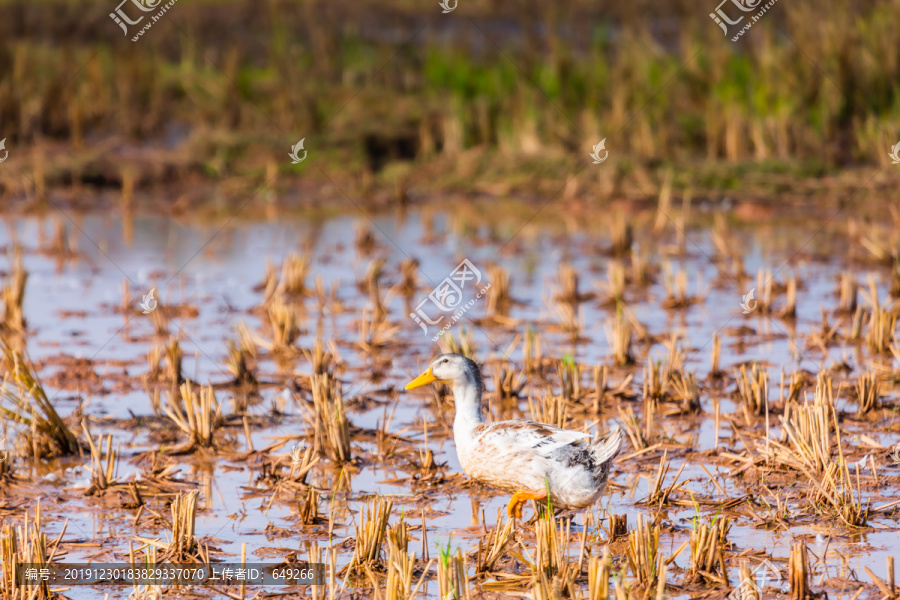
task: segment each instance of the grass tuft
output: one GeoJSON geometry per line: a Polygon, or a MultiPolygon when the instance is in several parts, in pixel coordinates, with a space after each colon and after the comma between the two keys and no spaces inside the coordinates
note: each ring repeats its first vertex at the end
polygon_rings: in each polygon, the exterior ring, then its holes
{"type": "Polygon", "coordinates": [[[4,340],[0,338],[0,348],[3,354],[3,363],[6,370],[0,390],[0,397],[7,405],[0,408],[6,418],[27,426],[27,446],[33,450],[35,458],[46,458],[79,454],[81,448],[75,435],[56,410],[36,374],[34,366],[25,354],[15,350],[4,340]]]}

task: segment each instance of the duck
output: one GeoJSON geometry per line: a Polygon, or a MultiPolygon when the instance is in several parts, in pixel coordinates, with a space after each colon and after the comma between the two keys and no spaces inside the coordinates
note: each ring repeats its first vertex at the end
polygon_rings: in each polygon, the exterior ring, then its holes
{"type": "Polygon", "coordinates": [[[460,354],[444,353],[432,360],[428,368],[404,387],[406,391],[437,382],[447,384],[452,390],[455,406],[453,434],[460,465],[467,476],[512,495],[507,508],[508,517],[521,519],[523,507],[527,501],[549,502],[555,508],[577,510],[591,506],[600,498],[605,490],[612,463],[621,449],[623,434],[619,427],[605,437],[593,439],[588,433],[563,429],[526,419],[485,422],[482,416],[483,377],[476,362],[460,354]]]}

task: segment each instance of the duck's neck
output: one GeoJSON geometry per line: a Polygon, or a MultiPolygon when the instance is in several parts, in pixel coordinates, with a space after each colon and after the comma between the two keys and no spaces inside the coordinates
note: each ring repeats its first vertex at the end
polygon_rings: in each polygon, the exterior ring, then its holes
{"type": "Polygon", "coordinates": [[[468,378],[453,382],[452,388],[455,404],[454,435],[455,439],[467,439],[472,436],[474,428],[483,422],[481,411],[481,399],[483,388],[482,384],[476,380],[468,373],[468,378]]]}

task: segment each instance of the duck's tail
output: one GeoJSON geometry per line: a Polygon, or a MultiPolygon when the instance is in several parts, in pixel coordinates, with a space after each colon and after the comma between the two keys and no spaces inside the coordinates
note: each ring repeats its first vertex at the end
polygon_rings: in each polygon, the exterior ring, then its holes
{"type": "Polygon", "coordinates": [[[605,437],[593,441],[591,445],[591,453],[595,463],[599,466],[606,465],[611,462],[620,451],[623,438],[622,429],[618,427],[605,437]]]}

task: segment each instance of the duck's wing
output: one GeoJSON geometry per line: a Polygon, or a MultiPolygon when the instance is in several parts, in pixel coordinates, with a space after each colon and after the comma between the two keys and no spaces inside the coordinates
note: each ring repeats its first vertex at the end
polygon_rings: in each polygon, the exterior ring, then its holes
{"type": "Polygon", "coordinates": [[[601,492],[606,482],[612,460],[621,448],[621,430],[614,431],[605,438],[594,440],[587,433],[561,429],[532,421],[516,420],[479,425],[466,447],[457,446],[461,465],[468,476],[509,492],[526,490],[539,495],[546,489],[550,490],[554,502],[561,506],[580,508],[592,504],[601,492]]]}
{"type": "Polygon", "coordinates": [[[590,442],[589,434],[566,430],[527,420],[513,420],[478,425],[470,442],[464,449],[459,447],[461,464],[469,476],[504,490],[515,491],[523,489],[535,491],[543,490],[547,484],[547,474],[565,467],[569,455],[586,453],[590,442]]]}
{"type": "Polygon", "coordinates": [[[562,448],[587,446],[590,442],[590,435],[582,432],[566,430],[529,420],[514,420],[486,424],[479,426],[475,433],[475,446],[501,444],[546,457],[550,457],[562,448]]]}
{"type": "Polygon", "coordinates": [[[465,448],[456,447],[460,454],[460,462],[466,474],[485,483],[508,491],[527,490],[539,492],[546,488],[551,473],[560,474],[570,469],[571,473],[592,471],[590,442],[590,434],[555,427],[534,421],[516,420],[482,424],[475,428],[471,443],[465,448]]]}

